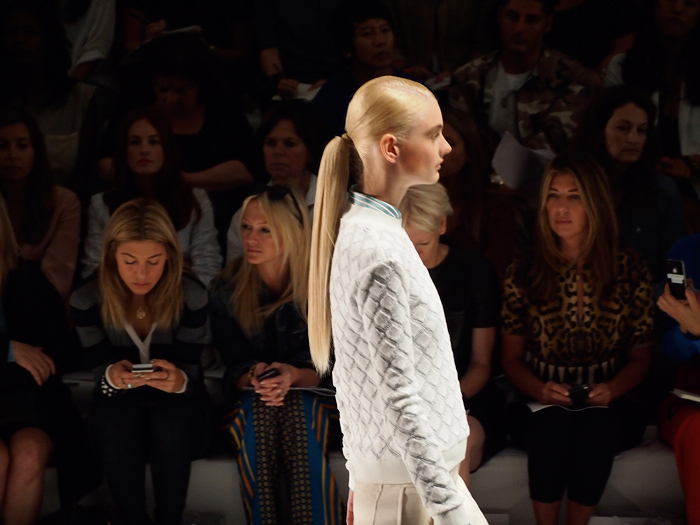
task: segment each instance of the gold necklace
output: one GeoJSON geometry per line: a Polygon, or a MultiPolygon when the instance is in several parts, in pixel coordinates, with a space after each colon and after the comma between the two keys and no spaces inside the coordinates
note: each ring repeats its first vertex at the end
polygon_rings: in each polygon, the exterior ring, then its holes
{"type": "Polygon", "coordinates": [[[137,310],[136,311],[136,316],[138,320],[142,320],[146,317],[147,313],[145,308],[143,306],[139,306],[137,310]]]}

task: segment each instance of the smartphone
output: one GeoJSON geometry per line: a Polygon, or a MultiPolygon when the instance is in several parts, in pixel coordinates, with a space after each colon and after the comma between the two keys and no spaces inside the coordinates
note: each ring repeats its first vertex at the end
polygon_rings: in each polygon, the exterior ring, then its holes
{"type": "Polygon", "coordinates": [[[154,365],[150,363],[146,363],[148,364],[133,364],[132,367],[132,372],[135,373],[147,373],[154,372],[154,365]]]}
{"type": "Polygon", "coordinates": [[[575,404],[583,402],[588,396],[588,395],[591,390],[590,386],[586,384],[583,384],[572,387],[569,391],[569,396],[572,402],[575,404]]]}
{"type": "Polygon", "coordinates": [[[667,275],[667,280],[672,296],[677,299],[682,300],[686,299],[686,295],[685,292],[687,287],[684,261],[682,260],[667,259],[666,265],[667,275]]]}
{"type": "Polygon", "coordinates": [[[279,370],[275,368],[271,368],[261,373],[257,376],[257,380],[260,381],[280,375],[280,374],[279,370]]]}

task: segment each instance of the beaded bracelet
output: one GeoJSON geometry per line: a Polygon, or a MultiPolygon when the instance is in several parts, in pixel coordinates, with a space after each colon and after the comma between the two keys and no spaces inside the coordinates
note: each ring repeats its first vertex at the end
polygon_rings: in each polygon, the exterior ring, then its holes
{"type": "Polygon", "coordinates": [[[123,391],[123,389],[113,388],[108,382],[105,375],[103,375],[100,382],[100,387],[103,395],[110,397],[123,391]]]}

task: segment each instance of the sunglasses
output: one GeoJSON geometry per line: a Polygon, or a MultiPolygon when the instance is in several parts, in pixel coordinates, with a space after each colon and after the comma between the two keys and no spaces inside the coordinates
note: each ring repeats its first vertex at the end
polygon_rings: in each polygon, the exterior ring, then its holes
{"type": "Polygon", "coordinates": [[[258,195],[266,193],[271,202],[283,200],[288,194],[296,210],[295,216],[301,225],[303,226],[303,214],[289,187],[282,185],[267,185],[258,195]]]}

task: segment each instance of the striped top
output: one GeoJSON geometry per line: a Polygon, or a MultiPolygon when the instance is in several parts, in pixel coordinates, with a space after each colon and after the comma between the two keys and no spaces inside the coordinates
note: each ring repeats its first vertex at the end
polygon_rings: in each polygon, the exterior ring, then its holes
{"type": "MultiPolygon", "coordinates": [[[[204,344],[209,343],[208,298],[206,289],[197,279],[185,274],[182,279],[184,305],[179,324],[167,329],[156,328],[152,333],[150,347],[150,358],[168,360],[187,375],[187,394],[202,386],[202,373],[200,361],[204,344]]],[[[108,366],[122,360],[127,360],[133,363],[141,363],[139,349],[125,329],[118,329],[105,326],[100,314],[101,300],[97,279],[93,279],[74,292],[70,300],[71,312],[80,341],[85,350],[84,363],[87,368],[93,369],[97,379],[101,377],[108,366]]]]}

